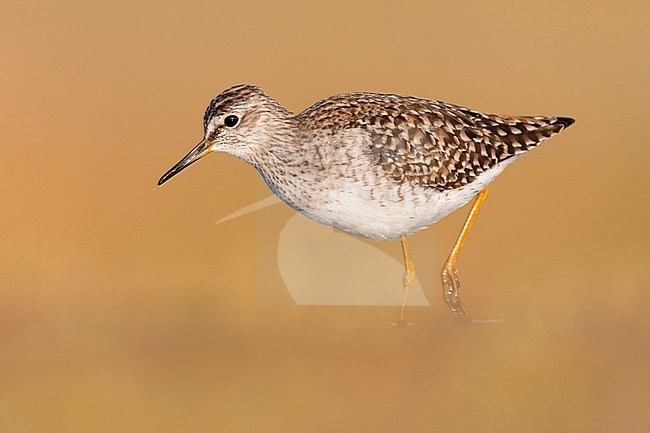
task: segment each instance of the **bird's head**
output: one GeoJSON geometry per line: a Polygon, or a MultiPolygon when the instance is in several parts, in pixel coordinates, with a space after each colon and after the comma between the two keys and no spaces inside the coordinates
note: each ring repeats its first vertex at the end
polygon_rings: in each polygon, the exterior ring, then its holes
{"type": "Polygon", "coordinates": [[[292,114],[273,99],[262,91],[259,87],[250,85],[238,85],[225,90],[211,101],[206,110],[203,121],[204,127],[204,135],[202,140],[182,159],[160,178],[158,185],[162,184],[181,171],[204,156],[215,151],[227,152],[249,163],[254,161],[257,155],[262,155],[269,143],[286,133],[289,126],[288,120],[292,114]]]}

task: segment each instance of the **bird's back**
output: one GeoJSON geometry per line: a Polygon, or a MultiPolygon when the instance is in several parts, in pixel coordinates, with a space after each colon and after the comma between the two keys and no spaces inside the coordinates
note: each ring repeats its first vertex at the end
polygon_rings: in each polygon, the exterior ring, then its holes
{"type": "Polygon", "coordinates": [[[398,183],[409,183],[441,191],[460,188],[471,183],[484,173],[510,158],[524,153],[571,125],[575,120],[563,117],[504,116],[484,113],[444,102],[390,94],[360,93],[338,94],[317,103],[296,116],[311,129],[338,131],[353,129],[365,130],[369,136],[367,146],[376,164],[380,166],[389,177],[398,183]]]}

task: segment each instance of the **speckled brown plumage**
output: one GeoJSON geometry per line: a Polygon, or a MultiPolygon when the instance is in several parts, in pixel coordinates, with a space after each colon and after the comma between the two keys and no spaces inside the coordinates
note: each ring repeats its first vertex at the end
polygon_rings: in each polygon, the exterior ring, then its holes
{"type": "Polygon", "coordinates": [[[522,154],[573,123],[573,119],[557,117],[502,116],[482,113],[452,104],[437,101],[391,94],[349,93],[334,96],[317,103],[300,114],[299,118],[314,128],[334,129],[359,128],[369,132],[372,140],[370,149],[376,161],[392,179],[398,182],[414,182],[422,186],[444,190],[456,188],[469,184],[480,174],[513,156],[522,154]]]}

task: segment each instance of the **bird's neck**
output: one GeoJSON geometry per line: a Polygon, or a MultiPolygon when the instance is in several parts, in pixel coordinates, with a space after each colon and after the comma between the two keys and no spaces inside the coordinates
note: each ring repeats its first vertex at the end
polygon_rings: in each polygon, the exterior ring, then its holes
{"type": "Polygon", "coordinates": [[[255,167],[272,191],[284,201],[295,208],[300,208],[304,207],[299,201],[306,189],[313,187],[314,183],[309,181],[310,177],[320,172],[318,159],[313,157],[312,152],[315,146],[310,146],[309,141],[298,127],[294,126],[290,120],[280,128],[274,128],[272,133],[268,134],[267,139],[259,151],[254,154],[248,162],[255,167]]]}

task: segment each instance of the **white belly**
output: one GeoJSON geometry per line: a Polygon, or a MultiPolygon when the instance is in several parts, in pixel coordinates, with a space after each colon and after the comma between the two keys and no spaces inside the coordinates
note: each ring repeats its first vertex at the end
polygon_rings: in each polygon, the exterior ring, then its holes
{"type": "Polygon", "coordinates": [[[398,185],[380,174],[368,173],[365,182],[354,182],[344,179],[330,186],[318,206],[306,206],[299,210],[307,216],[321,223],[354,235],[381,240],[395,239],[402,235],[408,235],[429,226],[466,204],[499,175],[505,167],[518,158],[511,158],[480,175],[475,181],[459,189],[440,192],[431,188],[414,187],[406,184],[398,185]]]}

